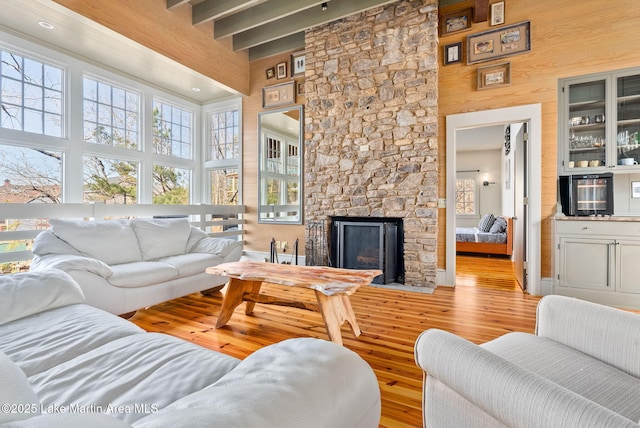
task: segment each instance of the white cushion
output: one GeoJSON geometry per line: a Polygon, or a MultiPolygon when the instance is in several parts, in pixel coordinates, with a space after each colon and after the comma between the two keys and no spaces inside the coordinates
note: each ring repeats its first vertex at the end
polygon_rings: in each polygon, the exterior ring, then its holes
{"type": "Polygon", "coordinates": [[[37,313],[50,309],[84,302],[84,295],[78,284],[66,273],[60,270],[51,269],[12,274],[0,275],[0,325],[37,313]]]}
{"type": "Polygon", "coordinates": [[[161,258],[158,262],[165,263],[172,266],[177,269],[180,278],[198,274],[205,272],[206,268],[220,264],[224,261],[222,258],[216,255],[201,253],[191,253],[186,254],[161,258]]]}
{"type": "Polygon", "coordinates": [[[30,418],[41,413],[38,399],[25,374],[8,356],[0,352],[0,403],[3,407],[0,410],[0,423],[4,423],[19,420],[30,418]],[[9,411],[4,410],[9,405],[9,411]],[[14,409],[10,408],[15,405],[14,409]]]}
{"type": "Polygon", "coordinates": [[[191,231],[191,227],[187,218],[181,219],[156,219],[152,220],[142,219],[135,219],[131,220],[131,225],[137,237],[142,255],[143,260],[152,260],[164,257],[185,253],[187,244],[191,231]]]}
{"type": "Polygon", "coordinates": [[[109,283],[117,287],[128,288],[135,288],[158,284],[164,282],[169,281],[178,277],[178,270],[169,264],[156,262],[136,262],[110,266],[114,274],[108,279],[109,283]]]}
{"type": "Polygon", "coordinates": [[[230,239],[222,238],[216,238],[208,237],[200,240],[191,250],[192,253],[205,253],[214,254],[224,258],[235,249],[240,248],[244,245],[242,242],[230,239]]]}
{"type": "Polygon", "coordinates": [[[50,219],[49,223],[54,234],[84,255],[98,259],[109,265],[138,261],[142,259],[138,242],[136,235],[130,225],[129,220],[101,220],[91,221],[50,219]]]}

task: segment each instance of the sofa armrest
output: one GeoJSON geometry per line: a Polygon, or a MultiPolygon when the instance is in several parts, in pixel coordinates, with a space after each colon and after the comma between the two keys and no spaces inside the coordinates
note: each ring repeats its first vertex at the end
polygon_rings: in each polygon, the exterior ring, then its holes
{"type": "MultiPolygon", "coordinates": [[[[532,372],[524,369],[462,338],[442,330],[431,329],[422,333],[418,338],[415,345],[415,358],[417,363],[425,372],[427,377],[433,377],[494,418],[507,426],[522,428],[536,427],[559,428],[590,428],[610,426],[621,427],[637,427],[637,424],[593,402],[532,372]]],[[[425,403],[429,400],[430,396],[424,396],[425,403]]]]}
{"type": "Polygon", "coordinates": [[[107,279],[113,275],[113,271],[108,265],[101,261],[93,258],[73,255],[52,254],[44,256],[37,256],[32,259],[31,270],[36,271],[46,269],[57,269],[65,271],[74,270],[79,270],[91,272],[103,278],[107,279]]]}
{"type": "Polygon", "coordinates": [[[138,421],[134,424],[137,428],[162,426],[181,427],[222,427],[229,428],[252,427],[268,427],[289,428],[310,427],[377,428],[380,420],[380,392],[376,377],[369,365],[355,353],[334,343],[320,339],[298,338],[283,341],[260,349],[252,354],[210,387],[186,396],[158,412],[138,421]]]}
{"type": "Polygon", "coordinates": [[[636,377],[640,377],[640,354],[637,349],[640,342],[640,316],[633,313],[573,298],[556,295],[550,295],[542,298],[538,304],[536,334],[563,344],[593,357],[630,374],[636,377]]]}
{"type": "Polygon", "coordinates": [[[243,242],[234,240],[222,238],[204,237],[198,241],[196,245],[194,245],[190,251],[192,253],[207,253],[216,255],[224,259],[231,253],[243,247],[243,242]]]}
{"type": "Polygon", "coordinates": [[[84,295],[79,285],[64,271],[53,269],[39,271],[0,275],[0,325],[47,310],[85,302],[84,295]]]}

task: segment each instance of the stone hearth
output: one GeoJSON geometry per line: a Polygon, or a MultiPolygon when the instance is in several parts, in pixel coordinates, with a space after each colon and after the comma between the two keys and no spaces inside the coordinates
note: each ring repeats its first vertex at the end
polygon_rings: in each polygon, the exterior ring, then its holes
{"type": "MultiPolygon", "coordinates": [[[[421,1],[401,1],[341,20],[306,33],[305,114],[305,223],[317,233],[319,223],[329,232],[328,222],[330,217],[402,217],[404,226],[405,285],[435,288],[436,279],[438,159],[437,132],[438,36],[437,0],[421,1]]],[[[307,232],[306,253],[317,253],[318,238],[311,239],[307,232]]]]}

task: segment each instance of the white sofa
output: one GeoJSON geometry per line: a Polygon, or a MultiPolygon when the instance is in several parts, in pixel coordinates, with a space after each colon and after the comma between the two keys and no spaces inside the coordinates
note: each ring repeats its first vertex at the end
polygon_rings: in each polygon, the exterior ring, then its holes
{"type": "Polygon", "coordinates": [[[40,233],[35,239],[32,251],[34,255],[31,266],[31,270],[56,268],[66,271],[81,285],[88,304],[115,314],[123,314],[196,292],[224,286],[229,278],[205,274],[205,268],[225,262],[238,261],[242,255],[243,247],[242,242],[229,239],[209,237],[204,231],[191,226],[186,218],[174,219],[136,219],[86,221],[54,219],[49,220],[51,228],[40,233]]]}
{"type": "Polygon", "coordinates": [[[82,290],[68,274],[56,269],[0,276],[0,427],[82,428],[119,427],[288,428],[312,427],[317,428],[377,428],[380,420],[380,392],[376,378],[370,366],[354,352],[328,341],[309,338],[289,339],[260,349],[242,361],[164,334],[147,333],[128,321],[83,303],[82,290]]]}
{"type": "Polygon", "coordinates": [[[425,372],[423,395],[424,427],[466,427],[613,428],[638,427],[640,418],[640,315],[567,297],[551,295],[542,298],[538,305],[536,334],[510,333],[478,346],[450,333],[435,329],[428,330],[420,335],[415,345],[415,361],[425,372]]]}

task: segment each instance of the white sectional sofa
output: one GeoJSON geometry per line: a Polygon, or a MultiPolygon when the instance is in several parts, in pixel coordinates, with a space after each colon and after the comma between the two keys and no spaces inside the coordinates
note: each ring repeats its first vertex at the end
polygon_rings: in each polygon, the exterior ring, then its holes
{"type": "Polygon", "coordinates": [[[486,427],[541,428],[638,428],[640,418],[640,315],[568,297],[549,295],[539,301],[535,334],[509,333],[479,346],[445,331],[430,329],[420,335],[415,346],[416,363],[425,371],[423,394],[424,427],[482,428],[486,427]]]}
{"type": "Polygon", "coordinates": [[[289,339],[260,349],[242,361],[164,334],[146,332],[124,319],[83,303],[82,290],[68,274],[55,269],[0,276],[0,427],[93,428],[107,427],[236,428],[325,428],[377,428],[380,420],[380,392],[376,378],[370,366],[354,352],[328,341],[309,338],[289,339]]]}
{"type": "Polygon", "coordinates": [[[55,268],[66,271],[79,283],[82,288],[88,304],[115,314],[123,314],[196,292],[224,286],[229,278],[205,274],[205,268],[222,263],[240,260],[244,246],[241,242],[229,239],[209,237],[204,231],[191,226],[187,219],[137,219],[87,221],[54,219],[49,220],[51,228],[40,233],[34,241],[31,270],[55,268]]]}

